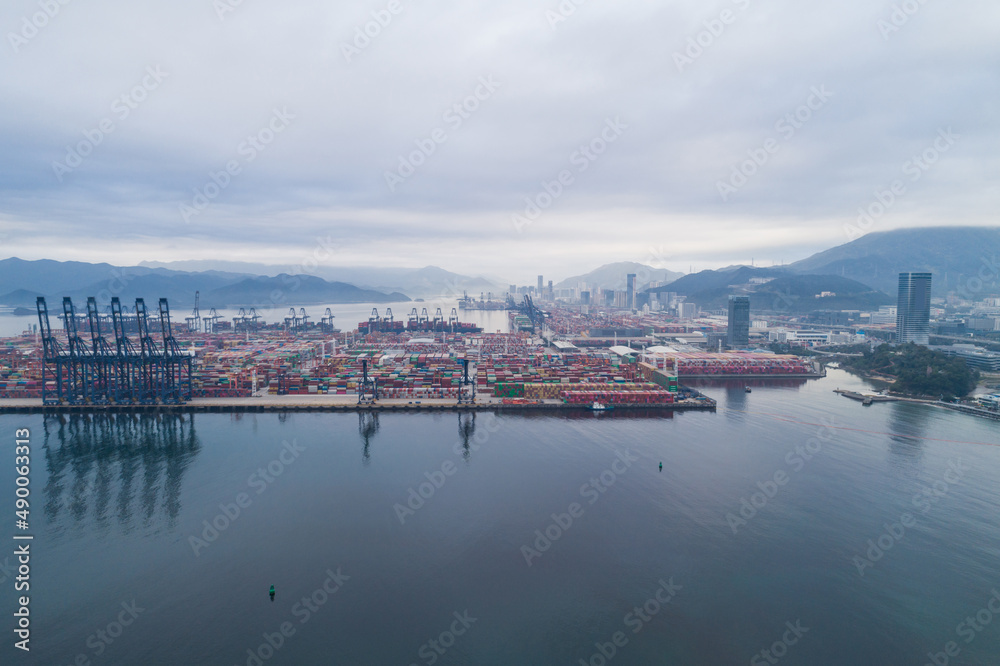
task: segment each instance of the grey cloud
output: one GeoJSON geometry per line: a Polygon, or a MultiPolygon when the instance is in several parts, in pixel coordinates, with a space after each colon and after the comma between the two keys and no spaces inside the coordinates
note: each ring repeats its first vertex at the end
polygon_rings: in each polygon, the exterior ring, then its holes
{"type": "MultiPolygon", "coordinates": [[[[756,226],[777,251],[802,252],[844,241],[840,227],[946,126],[963,137],[910,191],[879,228],[927,223],[994,224],[1000,193],[993,185],[998,166],[996,25],[1000,9],[987,0],[926,4],[885,40],[878,27],[897,3],[854,0],[838,3],[759,2],[586,2],[553,28],[545,14],[559,3],[518,1],[496,4],[401,0],[402,10],[348,62],[342,50],[387,2],[341,6],[318,2],[242,3],[220,20],[210,2],[191,0],[147,7],[105,1],[71,2],[16,53],[9,40],[39,5],[19,0],[0,8],[0,214],[9,252],[39,251],[42,239],[55,239],[51,254],[88,251],[102,261],[101,244],[73,240],[119,241],[147,259],[180,259],[195,251],[297,254],[307,252],[316,234],[333,231],[356,253],[376,248],[412,258],[412,266],[465,261],[457,256],[475,254],[482,271],[532,273],[558,243],[566,265],[598,258],[600,246],[631,254],[604,258],[643,260],[643,241],[609,244],[607,218],[618,233],[675,235],[694,257],[709,256],[692,237],[703,227],[756,226]],[[542,216],[525,238],[517,238],[509,217],[570,163],[570,156],[616,116],[630,127],[542,216]],[[835,94],[726,201],[719,196],[718,183],[768,139],[779,135],[774,124],[801,105],[814,86],[825,86],[835,94]],[[383,175],[439,127],[448,138],[392,193],[383,175]],[[241,167],[208,207],[185,223],[178,210],[233,160],[241,167]],[[52,167],[107,118],[115,127],[61,182],[52,167]],[[456,128],[449,127],[443,115],[491,75],[502,85],[456,128]],[[681,72],[674,59],[726,9],[735,17],[681,72]],[[276,107],[296,116],[252,161],[240,146],[265,129],[276,107]],[[121,100],[157,65],[169,75],[121,118],[121,100]],[[802,228],[814,229],[812,247],[800,237],[802,228]]],[[[740,257],[746,244],[713,238],[720,263],[740,257]]]]}

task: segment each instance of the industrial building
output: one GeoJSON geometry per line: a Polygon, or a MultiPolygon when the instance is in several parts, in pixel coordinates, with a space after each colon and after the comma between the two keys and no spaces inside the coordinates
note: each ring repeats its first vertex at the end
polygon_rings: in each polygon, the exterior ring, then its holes
{"type": "Polygon", "coordinates": [[[805,345],[816,344],[826,344],[830,342],[830,333],[810,330],[791,330],[781,328],[769,331],[769,338],[771,342],[786,343],[796,343],[805,345]]]}
{"type": "Polygon", "coordinates": [[[988,351],[972,344],[955,344],[946,346],[934,346],[929,348],[947,355],[963,359],[969,367],[989,372],[1000,372],[1000,353],[988,351]]]}
{"type": "Polygon", "coordinates": [[[1000,318],[996,317],[983,316],[981,317],[969,317],[965,323],[967,329],[974,331],[985,331],[987,332],[1000,330],[1000,318]]]}
{"type": "Polygon", "coordinates": [[[1000,409],[1000,394],[991,394],[985,395],[978,396],[977,400],[982,407],[996,411],[1000,409]]]}
{"type": "Polygon", "coordinates": [[[873,326],[891,325],[897,323],[897,316],[898,308],[895,306],[881,306],[878,311],[870,313],[869,320],[869,324],[873,326]]]}

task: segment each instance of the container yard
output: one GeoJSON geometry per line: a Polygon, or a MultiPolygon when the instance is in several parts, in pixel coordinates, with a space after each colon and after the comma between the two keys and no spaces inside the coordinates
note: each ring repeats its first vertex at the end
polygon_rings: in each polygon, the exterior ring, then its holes
{"type": "MultiPolygon", "coordinates": [[[[305,408],[348,408],[399,405],[429,408],[471,401],[480,408],[513,407],[582,408],[595,405],[678,409],[715,407],[711,400],[679,383],[685,377],[815,377],[815,369],[799,357],[747,352],[711,353],[654,346],[658,335],[685,332],[689,328],[647,316],[624,313],[586,315],[562,310],[546,314],[545,328],[537,335],[519,328],[531,329],[531,318],[511,312],[514,333],[482,333],[479,327],[457,321],[457,309],[446,318],[439,308],[433,317],[414,308],[406,322],[376,311],[353,331],[341,332],[330,326],[307,325],[291,316],[283,328],[257,321],[253,331],[239,321],[238,331],[217,325],[209,332],[181,327],[169,336],[176,356],[191,360],[190,404],[242,406],[247,409],[292,405],[305,408]],[[617,337],[618,332],[639,335],[640,340],[617,337]],[[468,383],[463,377],[463,363],[469,364],[468,383]],[[575,341],[553,343],[556,337],[575,341]]],[[[57,389],[51,371],[43,376],[43,342],[38,334],[0,339],[0,407],[31,406],[57,389]]],[[[64,318],[61,330],[50,331],[52,345],[68,348],[71,336],[64,318]]],[[[81,330],[73,331],[84,355],[91,342],[81,330]]],[[[138,401],[110,399],[97,404],[125,406],[138,401]]],[[[91,403],[87,400],[49,400],[48,405],[91,403]]],[[[74,319],[77,329],[86,328],[85,320],[74,319]]]]}
{"type": "Polygon", "coordinates": [[[759,354],[742,352],[732,353],[678,353],[668,354],[676,364],[678,375],[682,377],[693,377],[786,376],[814,376],[817,372],[806,360],[799,357],[773,354],[759,354]]]}

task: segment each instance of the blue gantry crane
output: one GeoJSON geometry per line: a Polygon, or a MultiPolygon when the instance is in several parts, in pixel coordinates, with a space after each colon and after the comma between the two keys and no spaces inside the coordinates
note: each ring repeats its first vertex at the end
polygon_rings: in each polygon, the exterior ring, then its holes
{"type": "Polygon", "coordinates": [[[45,297],[37,297],[36,302],[42,346],[42,404],[134,404],[180,403],[191,398],[192,358],[182,352],[178,343],[172,334],[167,299],[160,299],[159,308],[161,330],[163,334],[163,349],[159,349],[149,330],[149,316],[143,299],[137,298],[135,320],[123,312],[119,298],[112,297],[108,318],[101,315],[95,297],[88,297],[85,322],[90,334],[89,343],[80,336],[81,323],[70,297],[63,298],[63,320],[66,342],[64,347],[52,332],[45,297]],[[105,336],[101,325],[102,319],[109,320],[115,339],[114,346],[105,336]],[[139,336],[139,349],[135,347],[127,335],[133,325],[139,336]]]}

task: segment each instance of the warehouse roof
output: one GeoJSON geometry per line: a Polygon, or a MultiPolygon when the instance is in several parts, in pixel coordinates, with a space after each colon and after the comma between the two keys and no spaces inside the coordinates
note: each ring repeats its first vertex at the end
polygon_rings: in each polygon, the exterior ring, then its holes
{"type": "Polygon", "coordinates": [[[609,347],[609,349],[611,352],[619,356],[627,356],[638,355],[640,352],[629,347],[620,345],[609,347]]]}

